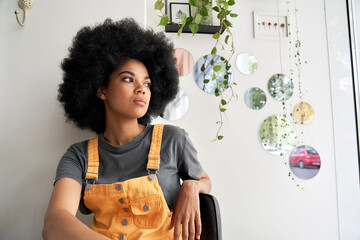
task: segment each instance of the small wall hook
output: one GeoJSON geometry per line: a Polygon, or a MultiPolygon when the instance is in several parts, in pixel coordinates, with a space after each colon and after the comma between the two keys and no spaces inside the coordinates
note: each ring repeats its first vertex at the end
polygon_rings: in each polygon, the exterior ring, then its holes
{"type": "Polygon", "coordinates": [[[27,10],[30,10],[33,6],[34,3],[33,0],[20,0],[18,1],[18,5],[24,12],[23,16],[23,20],[24,21],[20,22],[19,17],[19,13],[16,9],[15,12],[16,18],[19,25],[23,26],[25,25],[26,17],[27,10]]]}

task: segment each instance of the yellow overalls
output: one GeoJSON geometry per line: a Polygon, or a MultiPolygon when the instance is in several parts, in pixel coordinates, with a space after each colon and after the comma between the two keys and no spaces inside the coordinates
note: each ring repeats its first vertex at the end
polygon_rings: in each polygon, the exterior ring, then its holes
{"type": "Polygon", "coordinates": [[[152,240],[173,239],[174,229],[170,231],[168,229],[171,221],[172,213],[169,209],[158,181],[156,174],[159,169],[160,161],[160,152],[163,129],[164,125],[154,125],[151,145],[149,154],[147,167],[149,175],[111,184],[93,184],[98,177],[99,158],[98,145],[98,136],[88,141],[88,166],[86,176],[87,184],[84,193],[84,203],[94,214],[91,229],[112,239],[121,240],[152,240]]]}

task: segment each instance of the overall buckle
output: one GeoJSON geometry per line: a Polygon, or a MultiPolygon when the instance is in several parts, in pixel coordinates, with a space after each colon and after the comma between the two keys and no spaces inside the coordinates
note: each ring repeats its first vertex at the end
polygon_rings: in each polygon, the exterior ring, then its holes
{"type": "Polygon", "coordinates": [[[158,171],[157,170],[153,170],[147,169],[148,170],[149,178],[150,180],[154,180],[156,175],[158,171]]]}

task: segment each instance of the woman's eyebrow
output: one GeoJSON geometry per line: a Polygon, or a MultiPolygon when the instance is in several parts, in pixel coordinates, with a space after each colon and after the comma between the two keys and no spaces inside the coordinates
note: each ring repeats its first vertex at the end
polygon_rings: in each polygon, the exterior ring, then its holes
{"type": "MultiPolygon", "coordinates": [[[[120,76],[122,74],[127,73],[134,77],[136,75],[132,72],[128,71],[122,71],[124,72],[120,72],[118,75],[120,76]]],[[[150,79],[150,77],[148,76],[146,76],[145,79],[150,79]]]]}
{"type": "Polygon", "coordinates": [[[129,75],[134,76],[136,75],[132,72],[128,71],[122,71],[124,72],[120,72],[119,75],[126,73],[131,74],[129,75]]]}

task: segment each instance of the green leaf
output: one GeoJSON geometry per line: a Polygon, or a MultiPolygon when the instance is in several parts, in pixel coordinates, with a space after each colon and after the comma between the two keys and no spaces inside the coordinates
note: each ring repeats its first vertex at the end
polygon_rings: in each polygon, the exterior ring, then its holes
{"type": "Polygon", "coordinates": [[[211,52],[212,55],[215,55],[217,53],[217,49],[218,48],[214,47],[211,52]]]}
{"type": "Polygon", "coordinates": [[[166,26],[168,22],[168,16],[167,15],[163,15],[161,18],[160,23],[159,22],[158,26],[166,26]]]}
{"type": "Polygon", "coordinates": [[[154,9],[155,8],[157,10],[161,10],[164,6],[164,4],[162,0],[157,0],[155,3],[154,9]]]}
{"type": "Polygon", "coordinates": [[[231,35],[227,35],[225,38],[225,43],[228,44],[228,40],[230,36],[231,35]]]}
{"type": "Polygon", "coordinates": [[[220,65],[215,65],[213,68],[214,72],[218,72],[220,70],[222,66],[220,65]]]}
{"type": "Polygon", "coordinates": [[[238,16],[238,14],[232,13],[230,13],[230,16],[234,18],[238,16]]]}
{"type": "Polygon", "coordinates": [[[215,80],[216,78],[215,72],[212,77],[212,80],[215,80]]]}
{"type": "Polygon", "coordinates": [[[224,22],[226,21],[222,21],[221,23],[225,29],[228,29],[228,27],[226,23],[224,22]]]}
{"type": "Polygon", "coordinates": [[[215,10],[213,11],[220,12],[219,8],[216,6],[211,9],[215,10]]]}
{"type": "Polygon", "coordinates": [[[211,80],[207,79],[203,79],[205,80],[202,82],[207,83],[211,80]]]}
{"type": "Polygon", "coordinates": [[[228,10],[228,6],[229,6],[227,2],[223,2],[223,4],[226,10],[227,8],[228,10]]]}
{"type": "Polygon", "coordinates": [[[228,109],[224,108],[220,108],[221,113],[222,112],[224,112],[228,109]]]}
{"type": "Polygon", "coordinates": [[[190,29],[193,34],[194,35],[195,35],[199,28],[198,24],[197,24],[193,22],[189,24],[189,27],[190,29]]]}
{"type": "Polygon", "coordinates": [[[201,14],[197,14],[195,18],[195,22],[196,24],[200,24],[200,23],[202,19],[202,15],[201,14]]]}
{"type": "Polygon", "coordinates": [[[200,14],[203,16],[209,16],[208,13],[207,9],[204,5],[200,10],[200,14]]]}
{"type": "Polygon", "coordinates": [[[182,13],[181,16],[182,24],[185,25],[186,24],[187,16],[185,13],[182,13]]]}
{"type": "Polygon", "coordinates": [[[228,3],[229,6],[233,6],[235,4],[235,0],[229,0],[228,3]]]}
{"type": "Polygon", "coordinates": [[[220,34],[221,33],[218,32],[214,33],[212,37],[215,39],[219,39],[220,35],[220,34]]]}
{"type": "Polygon", "coordinates": [[[218,140],[222,140],[224,136],[219,135],[217,138],[218,140]]]}
{"type": "Polygon", "coordinates": [[[230,21],[226,20],[224,20],[224,21],[228,27],[232,27],[232,23],[230,21]]]}
{"type": "Polygon", "coordinates": [[[177,33],[178,37],[181,35],[183,28],[184,27],[180,27],[177,33]]]}
{"type": "Polygon", "coordinates": [[[196,6],[194,7],[198,6],[197,1],[198,0],[189,0],[189,5],[192,6],[196,6]]]}
{"type": "Polygon", "coordinates": [[[190,24],[193,20],[193,18],[194,17],[190,16],[188,18],[187,16],[186,24],[190,24]]]}
{"type": "Polygon", "coordinates": [[[204,72],[205,70],[205,65],[204,63],[201,67],[201,71],[204,72]]]}
{"type": "Polygon", "coordinates": [[[210,0],[201,0],[202,4],[204,5],[208,5],[210,2],[210,0]]]}
{"type": "Polygon", "coordinates": [[[221,103],[222,105],[226,105],[227,104],[226,100],[222,99],[221,98],[221,103]]]}
{"type": "Polygon", "coordinates": [[[215,63],[213,58],[210,63],[212,65],[216,64],[215,63]]]}
{"type": "Polygon", "coordinates": [[[217,15],[217,18],[221,20],[225,18],[226,16],[226,10],[222,9],[224,10],[220,10],[222,11],[217,15]]]}

